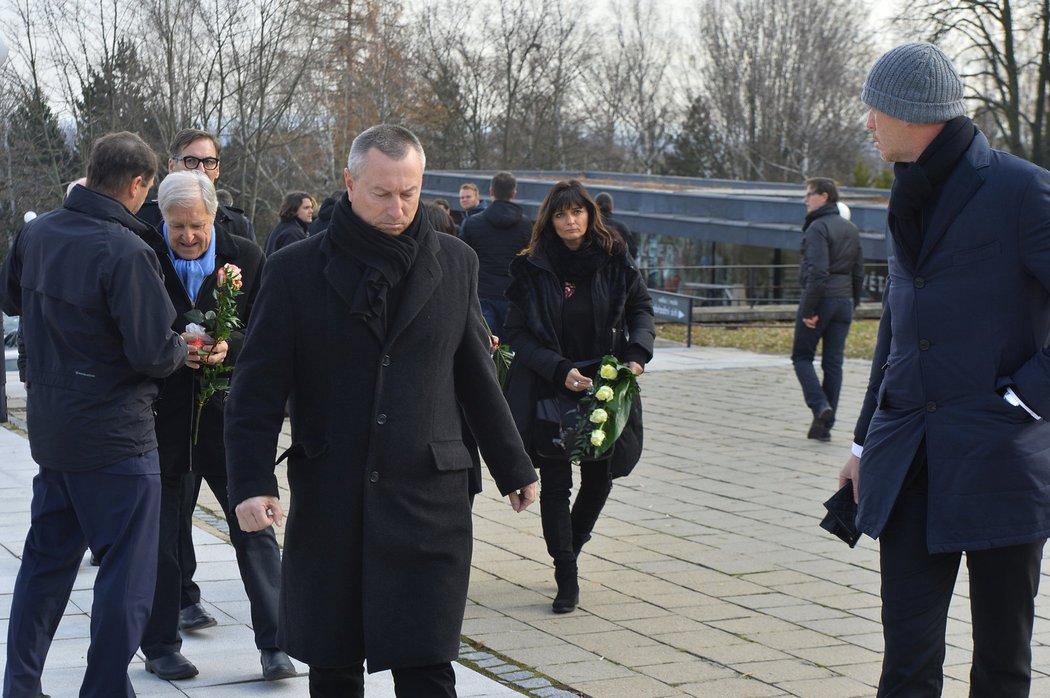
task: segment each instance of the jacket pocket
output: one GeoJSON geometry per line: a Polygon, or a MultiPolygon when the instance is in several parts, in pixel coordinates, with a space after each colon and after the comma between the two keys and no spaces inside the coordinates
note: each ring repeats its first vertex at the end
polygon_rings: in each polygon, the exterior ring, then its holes
{"type": "Polygon", "coordinates": [[[436,470],[445,472],[452,471],[467,470],[472,467],[472,461],[469,452],[461,440],[429,442],[429,447],[436,470]]]}
{"type": "Polygon", "coordinates": [[[293,444],[281,454],[275,462],[276,465],[287,459],[303,457],[308,460],[317,458],[328,452],[328,442],[313,440],[304,440],[293,444]]]}
{"type": "Polygon", "coordinates": [[[997,255],[1001,249],[1000,241],[996,240],[989,243],[978,247],[956,252],[953,255],[953,264],[957,266],[969,264],[997,255]]]}

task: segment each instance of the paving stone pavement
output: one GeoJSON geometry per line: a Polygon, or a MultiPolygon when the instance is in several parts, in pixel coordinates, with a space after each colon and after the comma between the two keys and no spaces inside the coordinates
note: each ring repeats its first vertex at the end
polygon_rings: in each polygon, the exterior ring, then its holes
{"type": "MultiPolygon", "coordinates": [[[[606,510],[580,560],[581,599],[578,611],[560,617],[549,610],[556,586],[543,542],[537,506],[516,516],[489,481],[475,503],[475,548],[461,658],[499,677],[499,682],[457,665],[460,697],[517,695],[658,698],[674,696],[847,698],[874,695],[881,655],[876,542],[864,538],[853,551],[818,527],[823,502],[835,489],[838,469],[845,460],[867,373],[865,362],[847,361],[839,422],[829,445],[804,438],[810,418],[787,358],[720,349],[662,348],[642,379],[647,449],[632,476],[616,481],[606,510]]],[[[258,679],[258,656],[252,647],[247,605],[213,500],[204,492],[200,503],[197,536],[201,583],[207,607],[220,617],[220,627],[187,636],[185,653],[202,668],[198,679],[168,684],[144,673],[141,662],[132,663],[131,677],[140,695],[202,696],[307,695],[304,678],[268,684],[258,679]]],[[[5,618],[27,520],[32,465],[23,439],[0,429],[0,617],[5,618]]],[[[73,695],[83,671],[92,570],[84,566],[48,663],[45,690],[57,696],[73,695]]],[[[944,696],[966,696],[971,646],[965,565],[951,607],[944,696]]],[[[1044,581],[1037,605],[1032,696],[1050,696],[1050,589],[1044,581]]],[[[388,676],[371,676],[367,696],[392,696],[388,676]]]]}

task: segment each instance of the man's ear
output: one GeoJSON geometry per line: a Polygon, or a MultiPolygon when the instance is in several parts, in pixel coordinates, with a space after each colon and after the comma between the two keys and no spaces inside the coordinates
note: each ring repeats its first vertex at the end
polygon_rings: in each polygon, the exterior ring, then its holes
{"type": "Polygon", "coordinates": [[[353,178],[348,168],[344,168],[344,181],[348,194],[348,198],[352,201],[353,196],[352,195],[354,183],[353,178]]]}

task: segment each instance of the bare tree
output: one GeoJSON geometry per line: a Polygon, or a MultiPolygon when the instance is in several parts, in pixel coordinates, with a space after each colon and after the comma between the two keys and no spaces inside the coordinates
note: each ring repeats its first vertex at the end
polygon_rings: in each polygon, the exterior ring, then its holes
{"type": "Polygon", "coordinates": [[[1050,165],[1050,0],[916,0],[906,8],[901,21],[921,28],[922,36],[935,43],[943,43],[949,50],[956,49],[957,61],[968,89],[968,97],[979,105],[975,117],[993,141],[997,141],[1010,151],[1045,167],[1050,165]]]}
{"type": "Polygon", "coordinates": [[[611,39],[593,71],[594,89],[604,107],[605,128],[624,144],[629,159],[624,164],[625,168],[651,173],[664,155],[673,137],[673,124],[679,110],[670,95],[669,75],[674,42],[668,40],[667,31],[673,31],[673,25],[666,20],[653,0],[615,0],[612,11],[618,19],[611,39]],[[661,31],[654,31],[654,27],[669,28],[661,31]]]}
{"type": "Polygon", "coordinates": [[[701,15],[695,32],[697,62],[693,72],[699,78],[691,105],[708,115],[721,143],[727,176],[735,178],[792,181],[817,173],[846,178],[859,156],[865,136],[862,126],[863,107],[856,96],[872,52],[864,33],[865,11],[849,0],[833,0],[817,5],[807,0],[781,0],[772,4],[757,0],[713,0],[701,15]]]}

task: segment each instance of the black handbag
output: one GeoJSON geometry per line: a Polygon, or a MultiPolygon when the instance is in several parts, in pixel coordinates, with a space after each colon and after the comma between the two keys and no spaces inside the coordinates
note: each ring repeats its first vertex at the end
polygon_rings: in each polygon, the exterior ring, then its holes
{"type": "Polygon", "coordinates": [[[534,417],[532,445],[535,453],[544,458],[559,460],[569,459],[575,447],[578,435],[579,400],[575,396],[559,393],[552,397],[540,399],[537,403],[534,417]]]}

